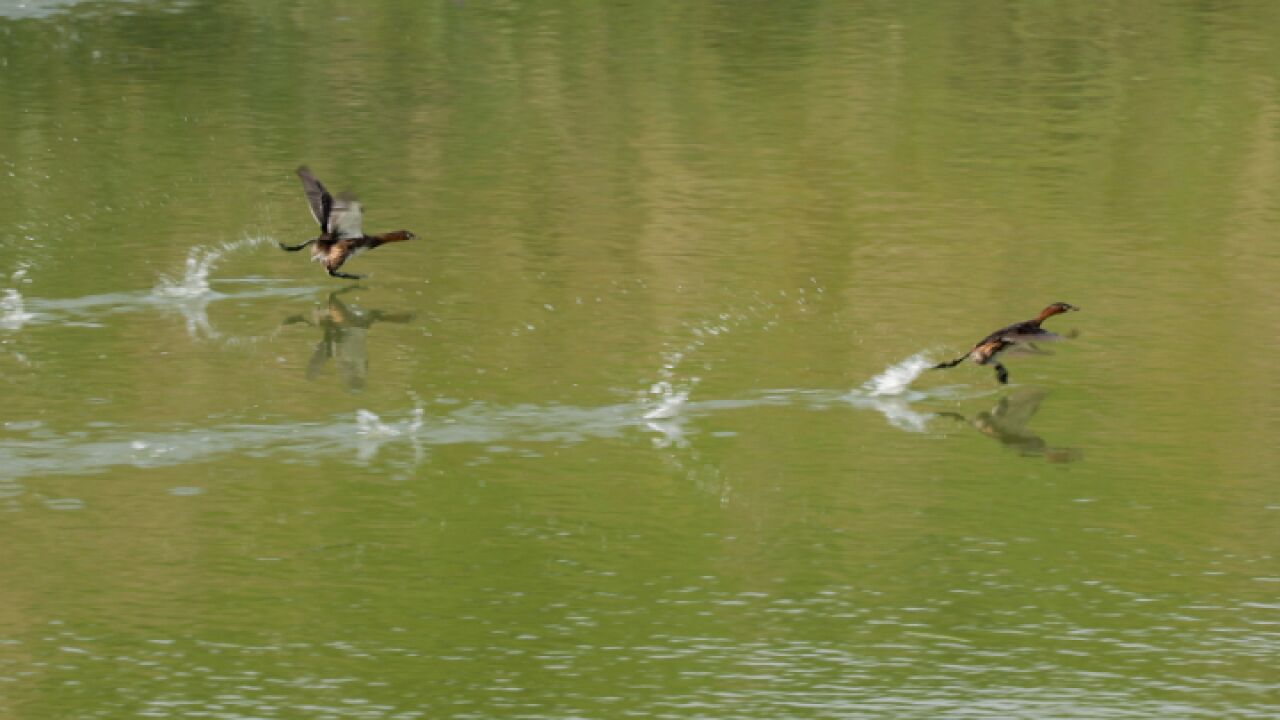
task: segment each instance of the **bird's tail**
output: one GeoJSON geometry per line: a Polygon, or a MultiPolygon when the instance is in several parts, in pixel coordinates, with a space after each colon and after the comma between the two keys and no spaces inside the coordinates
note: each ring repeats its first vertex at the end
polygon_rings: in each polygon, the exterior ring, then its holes
{"type": "Polygon", "coordinates": [[[317,240],[314,238],[297,245],[292,246],[286,245],[280,241],[278,244],[282,250],[293,252],[300,251],[313,243],[317,240]]]}
{"type": "Polygon", "coordinates": [[[968,358],[968,353],[967,353],[953,360],[934,365],[931,369],[944,369],[953,367],[961,363],[968,358]]]}

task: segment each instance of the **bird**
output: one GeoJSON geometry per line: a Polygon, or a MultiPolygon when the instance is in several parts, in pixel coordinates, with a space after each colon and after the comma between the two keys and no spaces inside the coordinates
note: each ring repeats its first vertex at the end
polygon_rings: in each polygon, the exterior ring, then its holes
{"type": "Polygon", "coordinates": [[[999,384],[1008,384],[1008,371],[996,358],[1012,345],[1027,345],[1034,349],[1036,341],[1051,341],[1061,339],[1062,336],[1043,329],[1041,325],[1046,319],[1058,314],[1081,309],[1066,302],[1056,302],[1044,308],[1036,318],[1007,326],[990,334],[977,343],[971,350],[955,359],[935,365],[932,369],[943,369],[953,367],[968,359],[979,365],[993,364],[999,384]]]}
{"type": "Polygon", "coordinates": [[[413,240],[417,235],[407,230],[399,230],[378,235],[365,235],[362,229],[362,204],[349,193],[343,193],[335,198],[314,175],[305,164],[295,170],[300,179],[312,213],[322,230],[319,236],[293,246],[278,243],[282,250],[293,252],[312,246],[312,261],[322,263],[328,274],[336,278],[359,280],[365,276],[342,272],[338,269],[348,260],[361,252],[378,247],[386,243],[413,240]]]}

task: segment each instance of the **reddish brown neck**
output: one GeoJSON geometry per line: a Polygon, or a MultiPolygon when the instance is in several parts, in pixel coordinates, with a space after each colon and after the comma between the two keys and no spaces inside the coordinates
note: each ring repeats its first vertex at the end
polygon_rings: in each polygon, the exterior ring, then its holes
{"type": "Polygon", "coordinates": [[[1037,324],[1042,322],[1048,318],[1060,313],[1065,312],[1061,307],[1055,304],[1056,305],[1050,305],[1040,312],[1036,319],[1037,324]]]}
{"type": "Polygon", "coordinates": [[[414,234],[407,230],[398,230],[378,235],[377,238],[383,242],[390,242],[405,241],[414,238],[414,234]]]}

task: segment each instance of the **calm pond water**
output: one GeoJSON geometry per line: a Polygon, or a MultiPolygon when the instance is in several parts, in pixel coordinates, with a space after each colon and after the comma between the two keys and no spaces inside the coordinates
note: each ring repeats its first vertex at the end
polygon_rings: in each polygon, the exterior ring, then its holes
{"type": "Polygon", "coordinates": [[[0,422],[0,715],[16,718],[923,718],[1276,717],[1280,712],[1280,493],[1276,481],[1280,424],[1280,5],[1272,2],[622,2],[0,1],[0,372],[5,400],[0,422]],[[274,246],[315,234],[294,169],[304,161],[332,188],[359,192],[369,232],[411,228],[420,238],[361,256],[343,269],[371,276],[352,284],[274,246]],[[973,364],[929,373],[988,332],[1061,299],[1084,308],[1047,324],[1075,339],[1010,361],[1010,386],[973,364]]]}

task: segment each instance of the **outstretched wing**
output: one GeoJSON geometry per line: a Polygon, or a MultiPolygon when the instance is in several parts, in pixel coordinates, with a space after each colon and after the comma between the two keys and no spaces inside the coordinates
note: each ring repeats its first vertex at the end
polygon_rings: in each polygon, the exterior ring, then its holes
{"type": "Polygon", "coordinates": [[[1000,330],[1000,338],[1008,342],[1019,344],[1060,339],[1059,336],[1040,327],[1036,321],[1025,321],[1000,330]]]}
{"type": "Polygon", "coordinates": [[[348,193],[344,193],[334,201],[329,216],[330,221],[327,230],[336,234],[341,238],[356,238],[363,237],[362,226],[362,204],[348,193]]]}
{"type": "Polygon", "coordinates": [[[1025,341],[1028,335],[1036,333],[1040,328],[1032,321],[1026,321],[1004,327],[990,334],[980,341],[977,346],[987,345],[997,341],[1006,344],[1011,344],[1025,341]]]}
{"type": "Polygon", "coordinates": [[[322,184],[311,172],[307,166],[303,165],[298,167],[296,171],[301,180],[311,210],[315,219],[324,233],[329,231],[328,222],[334,204],[332,196],[322,184]]]}

